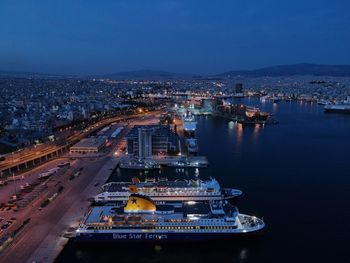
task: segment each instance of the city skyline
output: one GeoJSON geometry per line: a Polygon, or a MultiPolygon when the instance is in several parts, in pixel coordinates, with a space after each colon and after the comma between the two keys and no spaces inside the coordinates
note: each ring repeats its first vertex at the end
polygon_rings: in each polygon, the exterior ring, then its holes
{"type": "Polygon", "coordinates": [[[308,0],[283,1],[271,0],[162,0],[44,1],[2,0],[0,8],[0,263],[47,262],[57,263],[102,262],[174,262],[209,263],[218,262],[348,262],[348,254],[350,214],[346,212],[350,198],[349,184],[350,112],[350,0],[308,0]]]}
{"type": "Polygon", "coordinates": [[[331,64],[349,64],[350,58],[346,48],[350,42],[350,34],[347,28],[350,19],[346,12],[350,4],[345,1],[330,2],[324,1],[316,5],[310,1],[293,1],[293,3],[283,3],[271,1],[252,1],[248,3],[241,1],[221,1],[220,5],[205,1],[198,2],[192,1],[155,1],[151,3],[120,1],[116,2],[108,1],[98,5],[91,2],[73,3],[65,1],[55,4],[38,1],[34,4],[7,2],[0,3],[1,25],[0,32],[3,38],[0,44],[0,69],[6,71],[47,73],[52,74],[104,74],[147,69],[196,74],[216,74],[232,70],[250,70],[267,66],[302,63],[331,64]]]}

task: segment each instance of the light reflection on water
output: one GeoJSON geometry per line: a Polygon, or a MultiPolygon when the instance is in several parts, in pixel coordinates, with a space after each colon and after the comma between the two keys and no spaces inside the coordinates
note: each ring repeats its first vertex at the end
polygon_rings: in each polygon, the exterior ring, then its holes
{"type": "Polygon", "coordinates": [[[254,143],[257,143],[258,142],[259,134],[260,130],[262,126],[259,124],[255,124],[253,132],[253,135],[254,143]]]}
{"type": "Polygon", "coordinates": [[[236,126],[237,127],[236,130],[236,136],[237,146],[241,146],[243,137],[243,124],[239,123],[237,123],[236,126]]]}
{"type": "MultiPolygon", "coordinates": [[[[280,102],[277,107],[267,101],[264,105],[264,111],[272,112],[275,106],[276,118],[281,124],[269,126],[242,126],[217,117],[198,117],[198,130],[199,154],[207,156],[209,163],[208,168],[200,169],[200,178],[204,179],[210,176],[216,177],[224,187],[234,187],[243,191],[243,195],[233,203],[238,206],[240,212],[263,217],[267,225],[266,229],[257,240],[249,239],[245,242],[235,239],[204,244],[176,244],[162,245],[158,248],[146,244],[122,244],[81,246],[71,242],[66,246],[58,262],[105,262],[109,261],[126,262],[220,262],[336,262],[348,262],[347,252],[349,227],[343,222],[350,222],[350,214],[345,212],[350,197],[348,169],[350,122],[350,116],[334,115],[325,115],[320,105],[294,102],[290,103],[280,102]],[[332,224],[331,229],[328,220],[323,220],[326,209],[331,218],[332,224]],[[343,255],[346,260],[340,260],[343,255]]],[[[180,178],[189,179],[194,177],[195,169],[185,169],[181,172],[174,169],[167,169],[161,172],[170,179],[180,178]]],[[[134,171],[117,170],[112,180],[128,180],[139,173],[134,171]]],[[[148,175],[156,177],[160,175],[151,171],[148,175]]],[[[256,102],[252,99],[248,101],[255,106],[256,102]]],[[[145,174],[141,173],[141,179],[145,179],[145,174]]]]}
{"type": "Polygon", "coordinates": [[[275,114],[277,112],[278,108],[278,103],[273,103],[273,113],[275,114]]]}
{"type": "Polygon", "coordinates": [[[229,129],[233,129],[235,124],[234,123],[233,121],[229,121],[228,123],[228,127],[229,129]]]}

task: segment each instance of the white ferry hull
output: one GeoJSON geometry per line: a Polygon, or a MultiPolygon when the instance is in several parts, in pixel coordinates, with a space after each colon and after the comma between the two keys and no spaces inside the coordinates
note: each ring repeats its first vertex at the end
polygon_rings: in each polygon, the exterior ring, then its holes
{"type": "Polygon", "coordinates": [[[324,107],[324,111],[327,113],[335,113],[346,114],[350,114],[350,105],[327,105],[324,107]]]}
{"type": "MultiPolygon", "coordinates": [[[[187,195],[166,195],[162,196],[156,195],[146,195],[156,202],[159,201],[205,201],[218,200],[229,199],[237,197],[241,195],[242,191],[235,189],[235,191],[229,195],[220,194],[214,195],[195,195],[191,196],[187,195]]],[[[128,192],[124,194],[126,195],[113,196],[109,196],[104,198],[98,197],[100,196],[95,197],[95,202],[103,203],[110,202],[125,202],[129,199],[130,193],[128,192]]]]}
{"type": "Polygon", "coordinates": [[[146,232],[142,229],[138,230],[126,230],[122,231],[106,230],[97,230],[77,233],[75,240],[79,242],[124,242],[128,241],[133,242],[151,242],[188,241],[197,241],[216,240],[221,239],[247,236],[249,235],[256,234],[261,231],[264,227],[264,225],[259,225],[258,227],[248,230],[238,229],[231,231],[215,231],[209,230],[176,232],[174,231],[163,232],[159,231],[150,232],[146,232]]]}

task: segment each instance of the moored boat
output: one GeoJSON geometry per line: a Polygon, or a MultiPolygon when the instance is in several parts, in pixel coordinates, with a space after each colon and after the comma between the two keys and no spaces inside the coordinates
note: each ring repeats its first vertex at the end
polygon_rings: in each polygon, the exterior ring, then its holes
{"type": "Polygon", "coordinates": [[[145,195],[151,198],[155,201],[199,201],[228,199],[240,196],[243,192],[237,189],[229,188],[222,189],[218,181],[212,178],[203,181],[198,179],[194,180],[180,180],[170,181],[165,178],[155,179],[146,179],[143,183],[137,178],[133,178],[132,182],[113,182],[105,184],[102,188],[103,192],[99,194],[95,197],[95,201],[101,203],[110,202],[127,201],[131,193],[137,193],[145,195]]]}
{"type": "Polygon", "coordinates": [[[324,106],[324,109],[326,113],[335,113],[350,114],[350,104],[329,104],[324,106]]]}
{"type": "Polygon", "coordinates": [[[166,203],[162,205],[156,205],[153,200],[145,196],[137,194],[131,194],[126,205],[93,207],[87,216],[76,231],[76,241],[90,241],[94,242],[107,241],[111,242],[120,241],[137,241],[141,242],[150,241],[190,241],[211,240],[255,233],[261,230],[265,227],[264,221],[256,217],[239,213],[237,208],[231,205],[225,200],[221,201],[201,202],[190,201],[173,203],[166,203]],[[119,219],[124,216],[124,220],[119,219]]]}

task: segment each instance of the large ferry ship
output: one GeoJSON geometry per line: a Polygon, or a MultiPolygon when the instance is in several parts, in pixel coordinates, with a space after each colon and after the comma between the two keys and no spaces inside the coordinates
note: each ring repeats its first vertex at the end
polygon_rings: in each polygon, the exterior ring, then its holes
{"type": "Polygon", "coordinates": [[[348,104],[328,104],[324,106],[324,111],[327,113],[337,113],[350,114],[350,103],[348,104]]]}
{"type": "Polygon", "coordinates": [[[99,194],[95,197],[95,202],[127,201],[131,193],[136,193],[145,195],[151,198],[155,201],[194,201],[219,200],[232,198],[241,195],[243,192],[237,189],[227,188],[222,189],[217,180],[213,179],[203,181],[198,179],[196,180],[180,180],[170,181],[165,178],[157,179],[154,178],[150,179],[146,179],[143,183],[137,178],[133,178],[131,182],[114,182],[108,183],[102,186],[103,192],[99,194]]]}
{"type": "Polygon", "coordinates": [[[181,241],[192,241],[209,240],[223,238],[227,238],[236,235],[244,235],[258,231],[264,228],[265,224],[262,220],[256,217],[238,213],[238,209],[231,205],[225,200],[221,201],[199,202],[191,201],[172,203],[166,203],[162,205],[156,205],[154,201],[148,197],[137,194],[131,194],[125,206],[121,204],[114,206],[98,206],[91,209],[84,221],[79,227],[76,232],[76,240],[79,241],[181,241]]]}
{"type": "Polygon", "coordinates": [[[195,118],[190,112],[186,112],[183,117],[183,128],[185,135],[187,135],[189,137],[194,137],[197,127],[197,121],[196,123],[195,118]]]}
{"type": "Polygon", "coordinates": [[[327,113],[335,113],[350,114],[350,96],[348,96],[347,99],[341,102],[333,104],[328,104],[324,106],[324,111],[327,113]]]}

